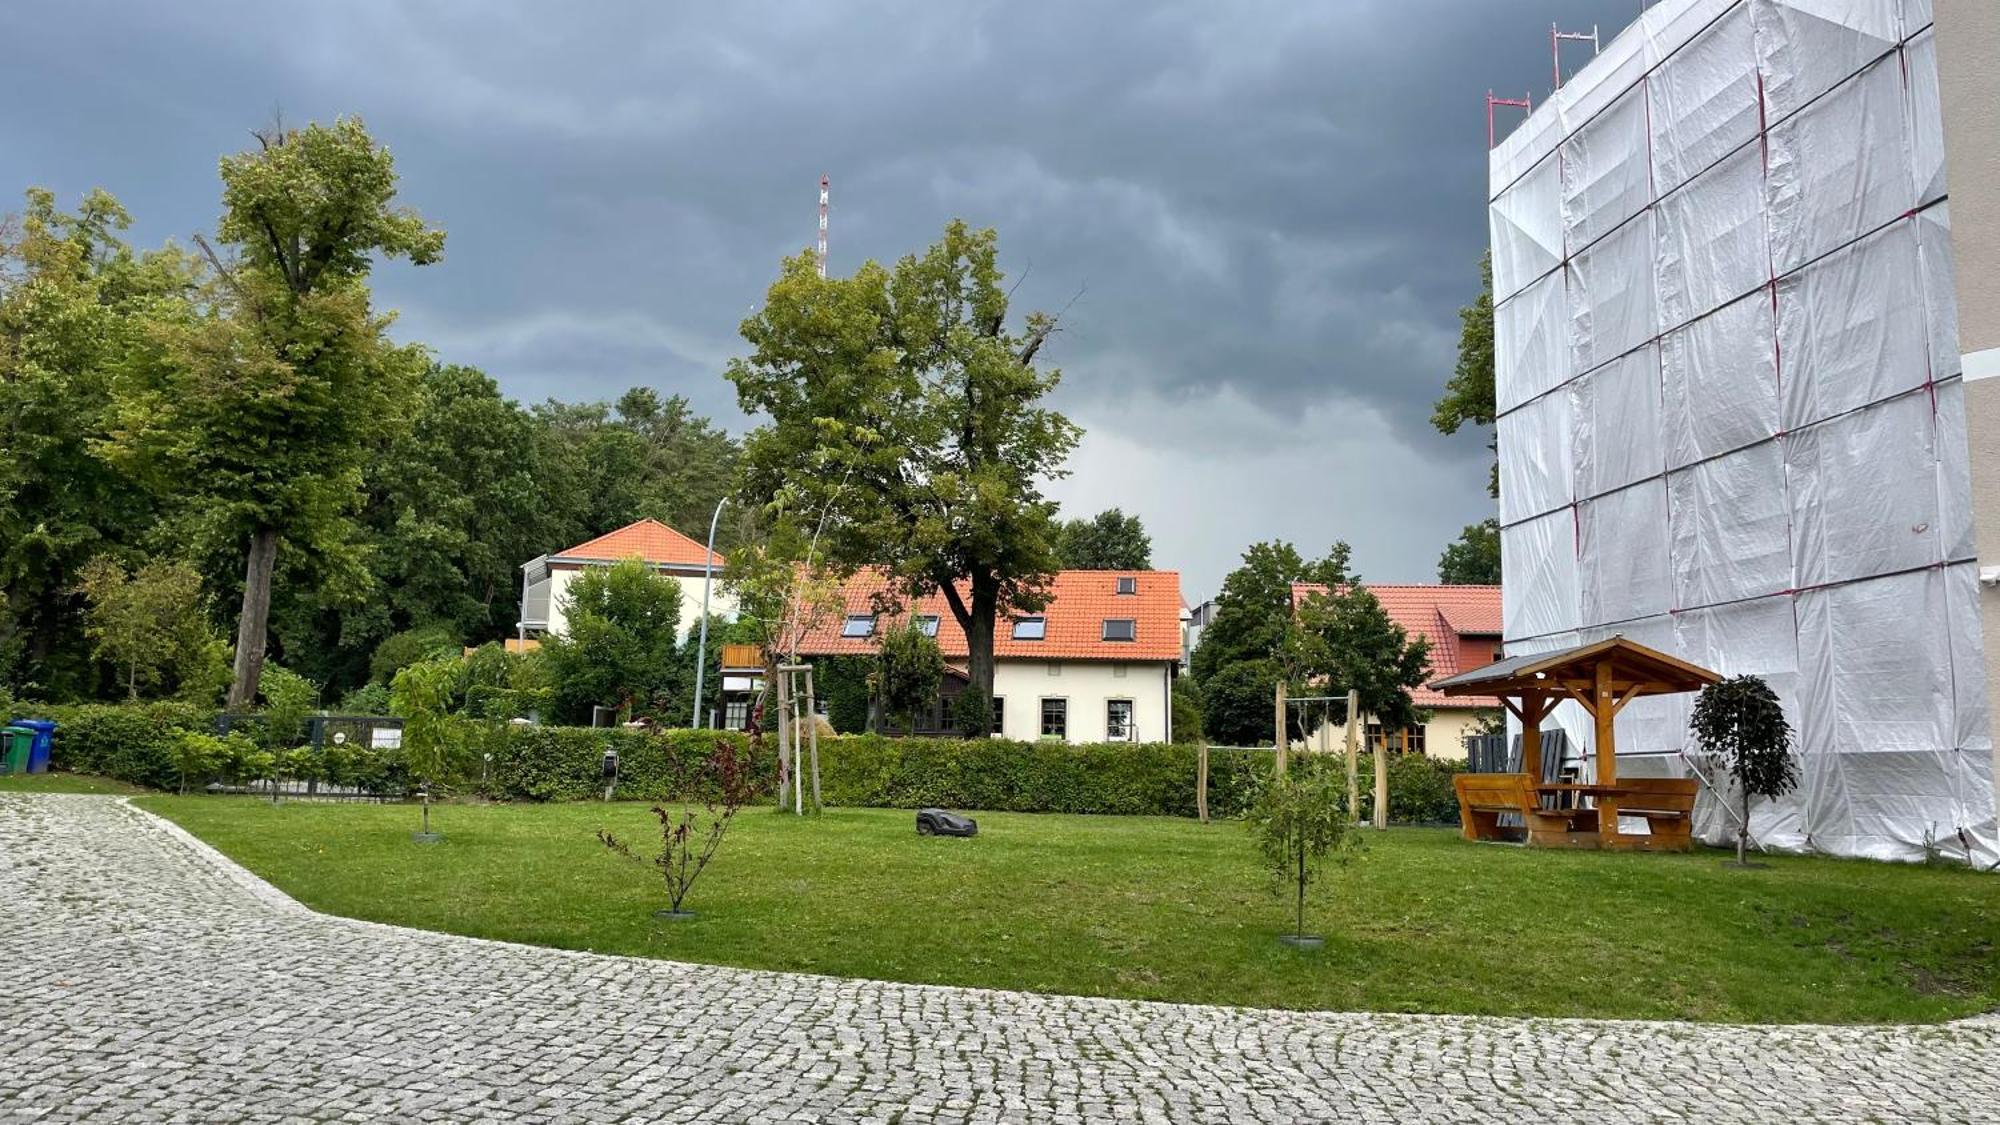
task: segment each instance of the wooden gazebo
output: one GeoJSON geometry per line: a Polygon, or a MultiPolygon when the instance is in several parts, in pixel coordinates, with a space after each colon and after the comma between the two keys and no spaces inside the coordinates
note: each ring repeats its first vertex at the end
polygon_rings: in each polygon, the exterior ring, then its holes
{"type": "Polygon", "coordinates": [[[1689,843],[1696,784],[1692,779],[1649,778],[1618,782],[1614,718],[1624,706],[1640,696],[1692,692],[1721,679],[1716,673],[1615,635],[1608,639],[1565,650],[1510,658],[1432,684],[1446,696],[1497,696],[1523,727],[1520,774],[1462,774],[1457,781],[1464,834],[1473,840],[1499,837],[1498,813],[1521,812],[1531,844],[1684,849],[1689,843]],[[1558,703],[1572,699],[1594,718],[1596,778],[1590,782],[1549,782],[1543,775],[1541,725],[1558,703]],[[1644,816],[1650,828],[1645,835],[1620,833],[1618,816],[1644,816]]]}

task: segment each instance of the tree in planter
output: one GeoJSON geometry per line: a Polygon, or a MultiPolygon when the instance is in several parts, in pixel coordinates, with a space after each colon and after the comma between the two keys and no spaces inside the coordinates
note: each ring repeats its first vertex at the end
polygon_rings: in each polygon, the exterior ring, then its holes
{"type": "Polygon", "coordinates": [[[1298,768],[1268,779],[1248,813],[1249,823],[1258,838],[1260,849],[1277,887],[1292,889],[1295,895],[1296,931],[1282,940],[1301,947],[1314,948],[1323,940],[1305,933],[1305,905],[1308,886],[1329,854],[1343,860],[1355,845],[1345,810],[1345,777],[1328,768],[1298,768]]]}
{"type": "Polygon", "coordinates": [[[466,719],[452,712],[459,680],[458,662],[447,657],[411,664],[397,673],[391,685],[391,712],[404,720],[400,753],[409,775],[421,785],[423,829],[412,838],[422,843],[435,843],[443,838],[429,828],[429,810],[434,792],[446,783],[465,752],[468,733],[466,719]]]}
{"type": "Polygon", "coordinates": [[[1777,696],[1762,678],[1746,674],[1709,685],[1698,694],[1689,725],[1699,749],[1713,761],[1720,762],[1736,782],[1741,803],[1736,864],[1746,867],[1750,809],[1753,796],[1773,800],[1793,790],[1799,782],[1798,762],[1792,751],[1792,729],[1777,696]]]}
{"type": "Polygon", "coordinates": [[[907,733],[916,734],[916,715],[936,699],[945,671],[945,662],[936,640],[919,628],[913,616],[900,627],[890,630],[882,637],[871,685],[884,720],[901,716],[907,733]]]}
{"type": "Polygon", "coordinates": [[[603,828],[596,835],[607,848],[637,863],[654,865],[660,871],[670,904],[668,910],[656,911],[654,916],[672,920],[687,920],[695,916],[683,906],[689,892],[718,849],[733,818],[750,797],[753,784],[748,756],[727,739],[717,739],[699,777],[683,778],[682,790],[683,804],[676,812],[659,805],[650,809],[661,831],[661,851],[651,858],[638,855],[629,844],[603,828]],[[698,792],[701,803],[700,813],[685,803],[698,792]]]}
{"type": "MultiPolygon", "coordinates": [[[[741,408],[768,420],[744,441],[745,481],[749,494],[827,513],[823,547],[830,560],[849,567],[880,565],[911,600],[938,590],[968,638],[968,685],[979,698],[993,695],[995,625],[1008,614],[1036,612],[1046,604],[1048,579],[1060,568],[1054,504],[1041,493],[1044,482],[1064,475],[1063,463],[1078,439],[1079,428],[1045,403],[1060,374],[1036,367],[1036,356],[1057,328],[1056,317],[1032,314],[1018,330],[1008,327],[1008,296],[997,263],[997,235],[953,221],[937,244],[888,268],[869,261],[848,278],[821,277],[810,253],[786,260],[760,311],[740,326],[752,353],[728,365],[741,408]]],[[[976,715],[968,736],[985,736],[991,724],[976,715]]]]}

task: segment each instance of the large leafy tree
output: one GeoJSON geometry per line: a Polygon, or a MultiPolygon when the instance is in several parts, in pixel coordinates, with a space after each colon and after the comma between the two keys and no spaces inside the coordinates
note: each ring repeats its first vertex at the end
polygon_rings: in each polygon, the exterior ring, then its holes
{"type": "MultiPolygon", "coordinates": [[[[1408,727],[1422,718],[1412,699],[1411,690],[1424,682],[1428,672],[1428,642],[1421,637],[1412,639],[1386,612],[1372,592],[1356,582],[1307,595],[1299,605],[1280,656],[1297,695],[1312,687],[1337,694],[1356,690],[1362,712],[1385,726],[1408,727]]],[[[1330,711],[1334,721],[1345,721],[1343,703],[1330,711]]]]}
{"type": "Polygon", "coordinates": [[[1498,585],[1502,578],[1500,537],[1497,519],[1490,518],[1464,527],[1459,538],[1446,547],[1440,558],[1437,571],[1439,582],[1449,584],[1498,585]]]}
{"type": "MultiPolygon", "coordinates": [[[[613,403],[543,403],[535,408],[542,490],[563,525],[555,536],[563,545],[645,517],[655,518],[697,537],[706,527],[716,504],[734,484],[736,444],[728,434],[694,411],[682,395],[662,397],[649,388],[633,388],[613,403]]],[[[726,547],[734,542],[735,525],[727,523],[719,531],[719,541],[726,547]]]]}
{"type": "Polygon", "coordinates": [[[1138,516],[1126,514],[1116,506],[1088,519],[1078,518],[1065,521],[1058,526],[1057,553],[1064,569],[1095,570],[1145,570],[1151,568],[1151,540],[1138,516]]]}
{"type": "Polygon", "coordinates": [[[383,432],[407,422],[415,382],[428,363],[420,349],[394,347],[385,337],[389,318],[372,310],[367,278],[377,258],[404,258],[420,266],[441,258],[444,234],[397,205],[393,160],[355,118],[332,124],[262,131],[257,149],[222,160],[223,212],[217,231],[228,257],[203,247],[215,272],[208,313],[170,336],[167,360],[123,395],[119,444],[134,461],[179,482],[199,534],[240,545],[243,579],[230,707],[248,706],[261,676],[280,545],[287,542],[323,560],[322,585],[358,596],[369,584],[352,517],[362,498],[363,472],[383,432]]]}
{"type": "MultiPolygon", "coordinates": [[[[954,221],[937,244],[888,268],[869,261],[850,278],[821,278],[810,253],[786,260],[761,309],[741,325],[751,352],[728,367],[743,409],[767,419],[744,443],[745,478],[752,495],[799,510],[826,510],[825,547],[830,559],[847,566],[881,565],[911,598],[939,589],[968,638],[969,711],[976,716],[992,693],[994,629],[1001,616],[1045,606],[1047,580],[1058,567],[1054,505],[1041,494],[1042,483],[1058,475],[1080,432],[1067,418],[1043,404],[1060,374],[1036,367],[1037,354],[1056,328],[1056,318],[1035,313],[1018,330],[1008,327],[1008,298],[996,260],[996,235],[954,221]]],[[[983,720],[966,733],[984,734],[983,720]]]]}
{"type": "Polygon", "coordinates": [[[1200,643],[1191,659],[1191,672],[1206,691],[1216,673],[1238,662],[1276,659],[1285,640],[1293,612],[1293,583],[1316,583],[1332,587],[1355,581],[1350,568],[1351,551],[1347,543],[1335,543],[1323,559],[1308,560],[1289,542],[1273,541],[1254,544],[1244,552],[1242,565],[1228,575],[1217,597],[1216,617],[1203,632],[1200,643]]]}
{"type": "MultiPolygon", "coordinates": [[[[1497,417],[1491,259],[1490,252],[1480,261],[1481,291],[1473,303],[1460,310],[1461,336],[1456,366],[1433,410],[1432,423],[1443,434],[1454,435],[1464,426],[1492,427],[1497,417]]],[[[1489,477],[1489,494],[1498,498],[1497,455],[1489,477]]],[[[1488,448],[1497,448],[1489,431],[1488,448]]]]}
{"type": "Polygon", "coordinates": [[[543,644],[559,717],[569,721],[588,721],[593,706],[611,706],[627,717],[642,710],[657,710],[677,724],[688,717],[675,709],[684,668],[679,658],[681,591],[675,579],[656,573],[641,560],[628,559],[607,567],[589,567],[568,585],[565,597],[566,635],[548,638],[543,644]]]}
{"type": "Polygon", "coordinates": [[[115,198],[99,190],[86,194],[73,214],[59,210],[51,192],[33,189],[17,222],[0,221],[0,592],[0,682],[62,696],[89,693],[97,677],[82,633],[81,598],[74,592],[84,563],[104,550],[135,545],[156,517],[153,496],[103,456],[103,440],[112,426],[113,392],[119,378],[152,365],[159,350],[155,324],[180,322],[191,315],[197,270],[190,258],[172,248],[136,255],[120,237],[130,218],[115,198]]]}

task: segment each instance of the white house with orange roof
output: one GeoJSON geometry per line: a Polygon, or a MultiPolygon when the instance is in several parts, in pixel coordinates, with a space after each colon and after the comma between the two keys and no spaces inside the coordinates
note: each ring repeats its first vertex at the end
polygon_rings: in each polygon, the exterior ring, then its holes
{"type": "MultiPolygon", "coordinates": [[[[1389,616],[1412,638],[1422,637],[1429,645],[1429,670],[1422,685],[1411,690],[1412,702],[1429,717],[1421,726],[1386,728],[1371,716],[1364,716],[1365,750],[1382,744],[1392,753],[1417,753],[1440,758],[1465,758],[1464,738],[1504,715],[1499,699],[1487,697],[1447,697],[1429,687],[1430,683],[1501,659],[1501,587],[1482,585],[1406,585],[1365,583],[1389,616]]],[[[1327,591],[1324,585],[1296,582],[1291,589],[1294,609],[1308,596],[1327,591]]]]}
{"type": "Polygon", "coordinates": [[[678,625],[684,635],[698,625],[702,602],[705,567],[712,566],[714,579],[709,598],[710,614],[733,620],[739,610],[735,599],[725,591],[721,579],[724,557],[660,521],[642,519],[559,552],[538,557],[523,564],[522,615],[517,627],[522,641],[545,635],[564,635],[568,586],[589,566],[608,566],[626,559],[639,558],[657,573],[673,578],[680,584],[682,597],[678,625]]]}
{"type": "MultiPolygon", "coordinates": [[[[1183,604],[1177,571],[1072,571],[1056,573],[1049,586],[1050,601],[1041,612],[1000,618],[995,627],[994,734],[1016,740],[1050,739],[1078,743],[1113,741],[1170,742],[1172,688],[1181,661],[1183,604]]],[[[839,610],[818,621],[798,647],[801,658],[874,654],[884,634],[914,617],[918,626],[933,635],[962,684],[968,650],[965,635],[939,592],[886,613],[878,611],[889,585],[880,570],[860,570],[842,586],[839,610]]],[[[941,702],[931,721],[940,724],[949,712],[941,702]]]]}

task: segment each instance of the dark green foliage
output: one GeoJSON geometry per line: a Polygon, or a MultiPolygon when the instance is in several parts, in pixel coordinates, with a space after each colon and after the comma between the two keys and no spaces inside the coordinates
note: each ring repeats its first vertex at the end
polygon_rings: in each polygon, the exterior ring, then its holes
{"type": "Polygon", "coordinates": [[[953,725],[961,737],[972,739],[987,737],[994,733],[992,719],[992,698],[975,685],[968,685],[953,701],[953,725]]]}
{"type": "Polygon", "coordinates": [[[1175,676],[1172,685],[1171,708],[1171,725],[1173,741],[1177,743],[1194,743],[1204,739],[1204,705],[1202,691],[1189,676],[1175,676]]]}
{"type": "Polygon", "coordinates": [[[572,722],[588,722],[594,706],[615,707],[623,718],[656,713],[670,723],[687,721],[686,701],[691,690],[692,660],[682,662],[678,620],[683,596],[676,580],[657,573],[635,558],[606,567],[589,567],[570,583],[567,594],[567,634],[546,638],[541,650],[549,668],[556,718],[572,722]]]}
{"type": "Polygon", "coordinates": [[[31,708],[33,717],[52,719],[59,724],[52,743],[52,766],[61,771],[95,774],[150,787],[171,788],[179,786],[178,741],[184,732],[214,734],[215,710],[182,703],[162,702],[138,705],[106,705],[90,704],[31,708]]]}
{"type": "Polygon", "coordinates": [[[1274,726],[1275,687],[1281,674],[1276,661],[1268,659],[1251,659],[1230,663],[1214,672],[1201,688],[1203,700],[1202,718],[1204,731],[1211,742],[1232,746],[1254,746],[1273,742],[1274,726]]]}
{"type": "MultiPolygon", "coordinates": [[[[985,739],[942,739],[854,736],[821,741],[822,770],[827,804],[844,806],[941,807],[1017,811],[1194,816],[1196,756],[1193,746],[1119,743],[1077,745],[985,739]]],[[[1212,750],[1209,800],[1212,812],[1226,815],[1242,809],[1250,777],[1269,769],[1270,756],[1252,751],[1212,750]]]]}
{"type": "Polygon", "coordinates": [[[698,795],[680,792],[685,778],[699,776],[722,739],[751,756],[751,775],[756,793],[769,793],[775,778],[775,758],[771,750],[754,748],[740,732],[693,730],[654,732],[597,728],[536,726],[504,728],[488,737],[484,747],[494,754],[490,786],[495,797],[541,801],[590,799],[602,796],[601,763],[606,749],[619,753],[618,798],[634,800],[663,801],[698,795]]]}
{"type": "Polygon", "coordinates": [[[1499,585],[1502,579],[1500,538],[1497,518],[1490,518],[1479,523],[1468,525],[1463,529],[1460,538],[1447,546],[1440,558],[1438,569],[1438,581],[1446,584],[1499,585]]]}
{"type": "Polygon", "coordinates": [[[870,700],[869,677],[873,660],[866,656],[845,655],[814,659],[815,692],[826,704],[827,719],[839,734],[856,734],[865,732],[869,721],[870,700]]]}
{"type": "Polygon", "coordinates": [[[1700,750],[1727,770],[1737,787],[1741,803],[1737,861],[1742,862],[1746,855],[1750,806],[1753,798],[1775,799],[1793,790],[1799,782],[1798,762],[1792,751],[1792,729],[1778,698],[1763,678],[1744,674],[1704,687],[1697,697],[1689,727],[1700,750]]]}
{"type": "Polygon", "coordinates": [[[1127,516],[1121,509],[1113,507],[1089,519],[1071,519],[1058,524],[1056,532],[1056,550],[1063,569],[1095,570],[1151,570],[1151,540],[1138,515],[1127,516]]]}
{"type": "Polygon", "coordinates": [[[902,627],[891,630],[881,637],[873,680],[874,690],[885,718],[900,722],[896,729],[915,730],[918,711],[929,708],[936,698],[945,673],[945,663],[937,642],[918,628],[913,616],[902,627]]]}
{"type": "MultiPolygon", "coordinates": [[[[1481,292],[1472,304],[1461,309],[1461,339],[1456,367],[1434,409],[1432,424],[1443,434],[1455,434],[1464,425],[1493,426],[1497,413],[1496,405],[1491,257],[1489,252],[1480,262],[1481,292]]],[[[1489,493],[1498,499],[1497,455],[1489,479],[1489,493]]],[[[1488,435],[1489,448],[1496,448],[1493,437],[1488,435]]]]}
{"type": "MultiPolygon", "coordinates": [[[[1466,762],[1409,754],[1390,756],[1388,760],[1389,821],[1396,824],[1458,825],[1458,807],[1452,778],[1466,769],[1466,762]]],[[[1359,758],[1358,787],[1362,820],[1373,819],[1373,756],[1364,752],[1359,758]]],[[[1339,763],[1344,788],[1344,756],[1337,755],[1339,763]]]]}
{"type": "Polygon", "coordinates": [[[458,630],[449,623],[433,622],[396,633],[383,640],[369,660],[369,682],[386,686],[392,682],[397,672],[410,665],[442,655],[456,655],[462,647],[458,630]]]}
{"type": "MultiPolygon", "coordinates": [[[[1304,696],[1317,685],[1330,685],[1336,694],[1357,690],[1362,713],[1390,726],[1409,726],[1421,720],[1409,691],[1423,683],[1428,673],[1428,642],[1422,638],[1412,639],[1390,618],[1373,593],[1359,583],[1308,596],[1301,604],[1288,635],[1284,653],[1292,696],[1304,696]]],[[[1344,701],[1331,710],[1335,721],[1345,721],[1344,701]]]]}
{"type": "Polygon", "coordinates": [[[1292,585],[1296,582],[1316,583],[1332,587],[1355,581],[1349,565],[1351,550],[1346,543],[1335,543],[1324,560],[1307,560],[1288,542],[1255,543],[1244,552],[1242,565],[1228,575],[1217,598],[1216,617],[1204,631],[1191,660],[1191,672],[1206,690],[1212,677],[1232,664],[1276,657],[1280,652],[1292,614],[1292,585]]]}

